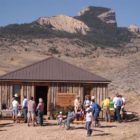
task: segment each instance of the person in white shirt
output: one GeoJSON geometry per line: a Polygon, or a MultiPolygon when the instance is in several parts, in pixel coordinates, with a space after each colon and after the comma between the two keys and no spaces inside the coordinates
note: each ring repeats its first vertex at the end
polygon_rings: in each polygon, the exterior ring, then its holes
{"type": "Polygon", "coordinates": [[[17,119],[18,109],[19,104],[15,97],[13,97],[12,106],[13,119],[14,123],[17,119]]]}
{"type": "Polygon", "coordinates": [[[86,94],[83,106],[85,107],[90,104],[91,100],[90,102],[90,97],[91,96],[87,95],[86,94]]]}
{"type": "Polygon", "coordinates": [[[91,125],[92,123],[92,111],[90,111],[90,105],[89,105],[86,110],[86,124],[87,136],[90,136],[92,133],[91,125]]]}
{"type": "Polygon", "coordinates": [[[121,108],[123,104],[123,102],[121,96],[118,94],[116,94],[116,98],[115,96],[113,100],[114,104],[115,112],[114,119],[118,121],[119,123],[121,120],[121,115],[120,114],[121,108]]]}

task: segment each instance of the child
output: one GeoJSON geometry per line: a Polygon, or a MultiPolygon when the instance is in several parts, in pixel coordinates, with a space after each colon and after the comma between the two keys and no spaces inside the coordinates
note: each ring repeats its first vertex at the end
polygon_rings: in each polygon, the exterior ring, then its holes
{"type": "Polygon", "coordinates": [[[57,115],[57,125],[60,126],[62,125],[63,117],[62,112],[58,112],[60,113],[57,115]]]}
{"type": "Polygon", "coordinates": [[[92,123],[92,112],[90,111],[90,107],[88,106],[86,110],[86,126],[87,132],[87,136],[90,136],[92,133],[91,125],[92,123]]]}

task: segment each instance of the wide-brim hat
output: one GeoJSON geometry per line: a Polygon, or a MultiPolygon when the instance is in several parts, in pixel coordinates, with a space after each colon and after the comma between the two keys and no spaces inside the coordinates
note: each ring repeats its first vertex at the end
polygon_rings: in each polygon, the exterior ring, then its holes
{"type": "Polygon", "coordinates": [[[14,97],[18,97],[18,96],[17,92],[14,96],[14,97]]]}

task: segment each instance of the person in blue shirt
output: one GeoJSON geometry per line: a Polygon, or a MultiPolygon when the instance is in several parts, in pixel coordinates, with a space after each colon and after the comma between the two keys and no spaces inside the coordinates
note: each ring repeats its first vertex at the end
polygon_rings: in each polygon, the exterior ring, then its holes
{"type": "Polygon", "coordinates": [[[100,108],[99,104],[96,103],[94,99],[92,101],[93,103],[91,107],[90,111],[92,111],[92,114],[95,121],[95,126],[101,127],[100,126],[99,119],[98,119],[100,111],[101,111],[101,106],[100,108]]]}
{"type": "Polygon", "coordinates": [[[24,118],[24,123],[27,123],[27,118],[28,106],[28,101],[26,96],[24,96],[24,99],[22,103],[23,112],[24,118]]]}
{"type": "Polygon", "coordinates": [[[118,95],[116,99],[115,104],[116,108],[115,108],[117,120],[119,122],[121,122],[121,115],[120,114],[121,108],[123,104],[123,103],[122,99],[120,95],[118,95]]]}

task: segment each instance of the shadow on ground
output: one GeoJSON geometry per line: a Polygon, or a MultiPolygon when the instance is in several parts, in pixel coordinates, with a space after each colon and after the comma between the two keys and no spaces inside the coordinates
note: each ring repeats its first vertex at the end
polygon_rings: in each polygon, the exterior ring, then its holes
{"type": "Polygon", "coordinates": [[[108,136],[112,134],[110,133],[103,133],[99,134],[95,134],[94,136],[108,136]]]}
{"type": "Polygon", "coordinates": [[[109,128],[118,127],[115,125],[105,125],[103,126],[99,127],[101,128],[109,128]]]}
{"type": "Polygon", "coordinates": [[[0,127],[6,127],[4,126],[9,127],[10,127],[14,125],[11,123],[2,123],[4,124],[0,124],[0,127]]]}

